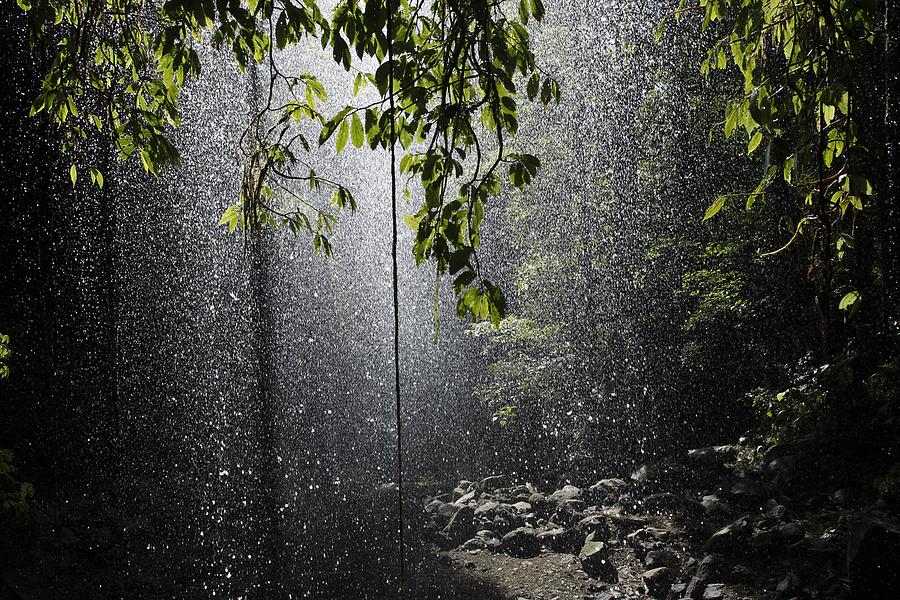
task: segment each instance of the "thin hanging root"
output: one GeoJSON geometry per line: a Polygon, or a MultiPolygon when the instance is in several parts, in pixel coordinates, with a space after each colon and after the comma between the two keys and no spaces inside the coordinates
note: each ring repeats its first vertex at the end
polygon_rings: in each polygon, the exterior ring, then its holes
{"type": "Polygon", "coordinates": [[[388,57],[388,85],[390,116],[390,158],[392,222],[392,273],[393,293],[395,393],[396,447],[396,475],[398,490],[398,522],[399,528],[398,545],[399,579],[398,598],[403,600],[406,594],[405,551],[402,440],[399,346],[399,303],[398,260],[397,256],[398,236],[397,182],[395,148],[396,142],[395,119],[393,37],[393,23],[391,1],[387,1],[387,21],[386,26],[388,57]]]}

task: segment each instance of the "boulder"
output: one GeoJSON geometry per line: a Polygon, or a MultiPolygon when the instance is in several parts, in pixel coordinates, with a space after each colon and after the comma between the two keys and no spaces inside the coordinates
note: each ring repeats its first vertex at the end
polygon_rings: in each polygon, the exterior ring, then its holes
{"type": "Polygon", "coordinates": [[[614,583],[618,581],[618,573],[616,569],[609,560],[609,548],[603,541],[595,540],[593,535],[589,535],[582,546],[578,556],[583,569],[587,575],[593,578],[614,583]]]}
{"type": "Polygon", "coordinates": [[[550,518],[554,522],[566,525],[573,525],[583,517],[583,511],[586,507],[584,502],[580,500],[567,500],[558,505],[556,509],[550,518]]]}
{"type": "Polygon", "coordinates": [[[504,475],[496,475],[492,476],[489,476],[479,481],[476,486],[476,490],[479,494],[484,493],[491,493],[507,486],[509,482],[508,478],[504,475]]]}
{"type": "Polygon", "coordinates": [[[624,480],[617,478],[607,478],[599,481],[588,488],[587,496],[594,502],[606,505],[611,505],[617,503],[620,495],[628,485],[624,480]]]}
{"type": "Polygon", "coordinates": [[[584,535],[584,536],[593,535],[595,539],[606,540],[610,538],[610,531],[604,515],[590,515],[579,520],[575,526],[575,530],[584,535]]]}
{"type": "Polygon", "coordinates": [[[708,515],[715,515],[726,514],[731,511],[731,507],[725,502],[720,499],[716,494],[703,496],[701,503],[704,513],[708,515]]]}
{"type": "Polygon", "coordinates": [[[750,500],[755,500],[765,496],[765,491],[763,487],[757,480],[750,478],[744,478],[735,482],[732,486],[730,492],[733,497],[738,498],[742,498],[750,500]]]}
{"type": "Polygon", "coordinates": [[[654,569],[660,567],[667,567],[674,572],[680,571],[680,559],[672,550],[666,549],[649,550],[644,558],[644,564],[649,569],[654,569]]]}
{"type": "Polygon", "coordinates": [[[478,505],[474,510],[474,516],[484,516],[490,519],[490,514],[494,511],[500,506],[499,502],[495,501],[485,501],[478,505]]]}
{"type": "Polygon", "coordinates": [[[466,505],[475,498],[476,492],[474,489],[466,493],[461,496],[454,501],[454,504],[459,505],[466,505]]]}
{"type": "Polygon", "coordinates": [[[476,529],[474,521],[474,509],[468,506],[456,507],[456,511],[450,518],[447,524],[440,532],[440,538],[447,547],[455,547],[463,543],[475,535],[476,529]]]}
{"type": "Polygon", "coordinates": [[[458,499],[473,490],[475,486],[473,482],[465,480],[461,480],[453,490],[451,496],[454,501],[458,499]]]}
{"type": "Polygon", "coordinates": [[[739,519],[715,532],[707,541],[703,547],[703,551],[714,553],[720,552],[724,553],[740,551],[745,548],[749,532],[748,517],[739,519]]]}
{"type": "Polygon", "coordinates": [[[540,555],[542,543],[537,537],[537,533],[533,528],[525,527],[520,527],[511,531],[503,536],[501,544],[502,551],[511,556],[522,558],[530,558],[540,555]]]}
{"type": "Polygon", "coordinates": [[[581,537],[577,531],[560,527],[556,527],[539,533],[537,536],[543,545],[554,552],[561,553],[575,553],[581,548],[581,537]]]}
{"type": "Polygon", "coordinates": [[[794,592],[798,591],[801,585],[801,581],[797,575],[791,572],[789,572],[780,580],[776,587],[776,591],[778,595],[784,597],[793,596],[794,592]]]}
{"type": "Polygon", "coordinates": [[[663,566],[658,568],[650,569],[642,574],[642,579],[649,595],[654,598],[661,599],[667,596],[676,577],[673,571],[667,567],[663,566]]]}
{"type": "Polygon", "coordinates": [[[649,513],[661,514],[666,513],[674,513],[683,507],[685,503],[683,499],[673,493],[665,492],[650,495],[644,498],[642,503],[645,511],[649,513]]]}
{"type": "Polygon", "coordinates": [[[701,600],[708,583],[713,580],[721,578],[726,572],[728,567],[727,563],[721,555],[717,554],[709,554],[700,562],[694,575],[690,581],[684,593],[684,598],[690,598],[694,600],[701,600]]]}
{"type": "Polygon", "coordinates": [[[688,450],[688,458],[695,463],[705,465],[721,465],[735,461],[737,456],[737,450],[735,446],[725,445],[723,446],[715,446],[688,450]]]}
{"type": "Polygon", "coordinates": [[[702,600],[722,600],[724,597],[724,588],[723,584],[709,584],[705,589],[702,596],[702,600]]]}
{"type": "Polygon", "coordinates": [[[554,492],[547,498],[548,502],[558,505],[560,505],[568,501],[575,500],[582,500],[583,494],[582,489],[572,485],[565,485],[564,487],[554,492]]]}
{"type": "Polygon", "coordinates": [[[884,600],[897,597],[897,592],[900,588],[900,529],[875,517],[863,517],[853,523],[850,527],[847,544],[847,568],[852,598],[865,598],[869,600],[884,600]]]}

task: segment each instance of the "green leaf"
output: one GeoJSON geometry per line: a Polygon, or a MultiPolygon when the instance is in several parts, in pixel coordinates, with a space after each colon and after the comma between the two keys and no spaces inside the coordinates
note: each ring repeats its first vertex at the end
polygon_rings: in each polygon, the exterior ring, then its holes
{"type": "Polygon", "coordinates": [[[703,218],[703,221],[707,221],[713,217],[721,210],[724,205],[726,198],[725,196],[719,196],[713,203],[706,211],[703,218]]]}
{"type": "Polygon", "coordinates": [[[847,310],[853,306],[860,298],[860,294],[858,290],[852,290],[843,296],[839,303],[839,310],[847,310]]]}
{"type": "Polygon", "coordinates": [[[335,146],[337,154],[343,150],[347,143],[349,138],[349,128],[348,124],[346,120],[342,120],[339,128],[337,133],[335,146]]]}
{"type": "Polygon", "coordinates": [[[351,138],[353,146],[357,148],[361,148],[365,141],[365,136],[362,123],[357,113],[354,113],[351,122],[351,138]]]}
{"type": "Polygon", "coordinates": [[[354,83],[353,92],[354,96],[358,95],[360,91],[366,87],[368,80],[363,73],[358,73],[354,79],[354,83]]]}
{"type": "Polygon", "coordinates": [[[761,142],[763,137],[761,131],[757,130],[755,134],[751,138],[748,144],[747,154],[750,154],[757,149],[761,142]]]}
{"type": "Polygon", "coordinates": [[[75,187],[77,180],[78,175],[77,170],[76,164],[72,164],[69,171],[71,182],[73,187],[75,187]]]}
{"type": "Polygon", "coordinates": [[[98,188],[102,189],[104,184],[104,178],[102,172],[95,168],[90,168],[90,175],[92,180],[98,187],[98,188]]]}

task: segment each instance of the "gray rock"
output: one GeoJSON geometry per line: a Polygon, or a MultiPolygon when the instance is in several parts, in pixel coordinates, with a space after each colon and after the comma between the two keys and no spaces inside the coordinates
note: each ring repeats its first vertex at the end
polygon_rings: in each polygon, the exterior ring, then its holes
{"type": "Polygon", "coordinates": [[[628,484],[624,480],[617,478],[607,478],[599,481],[588,488],[588,496],[592,501],[607,505],[615,504],[628,484]]]}
{"type": "Polygon", "coordinates": [[[721,584],[709,584],[705,589],[702,596],[702,600],[720,600],[724,598],[724,586],[721,584]]]}
{"type": "Polygon", "coordinates": [[[897,590],[900,590],[900,529],[875,517],[864,517],[851,524],[847,544],[847,565],[851,594],[852,598],[865,598],[869,600],[884,600],[896,598],[897,590]]]}
{"type": "Polygon", "coordinates": [[[731,511],[731,507],[726,503],[713,494],[714,495],[707,495],[702,497],[701,505],[705,513],[709,515],[726,514],[731,511]]]}
{"type": "Polygon", "coordinates": [[[658,568],[650,569],[642,574],[642,579],[649,595],[654,598],[661,599],[667,596],[675,579],[675,574],[667,567],[663,566],[658,568]]]}
{"type": "Polygon", "coordinates": [[[643,509],[649,513],[672,513],[678,510],[684,506],[684,500],[676,495],[668,492],[651,494],[643,499],[643,509]]]}
{"type": "Polygon", "coordinates": [[[468,506],[456,507],[456,512],[452,515],[447,524],[440,533],[440,536],[448,547],[455,547],[463,543],[470,538],[474,536],[476,529],[474,521],[474,509],[468,506]]]}
{"type": "Polygon", "coordinates": [[[464,505],[468,503],[474,499],[477,492],[474,489],[457,498],[454,502],[454,504],[459,505],[464,505]]]}
{"type": "Polygon", "coordinates": [[[454,501],[468,493],[473,490],[475,485],[473,482],[465,480],[460,480],[457,485],[452,492],[451,496],[454,501]]]}
{"type": "Polygon", "coordinates": [[[504,475],[496,475],[492,476],[489,476],[479,481],[476,487],[477,493],[490,493],[505,487],[508,485],[508,478],[504,475]]]}
{"type": "Polygon", "coordinates": [[[668,549],[660,549],[658,550],[652,550],[648,551],[644,558],[644,564],[648,569],[652,569],[660,567],[667,567],[674,572],[679,571],[680,565],[680,560],[677,554],[668,549]]]}
{"type": "Polygon", "coordinates": [[[575,500],[581,500],[584,492],[578,487],[571,485],[565,485],[564,487],[554,492],[547,498],[548,502],[558,505],[560,505],[568,501],[575,500]]]}
{"type": "Polygon", "coordinates": [[[733,446],[724,445],[726,446],[716,446],[694,449],[688,451],[688,458],[698,464],[710,465],[723,464],[733,462],[737,456],[737,449],[733,446]]]}
{"type": "Polygon", "coordinates": [[[554,552],[561,553],[575,553],[581,548],[581,537],[577,531],[560,527],[556,527],[539,533],[537,536],[543,545],[554,552]]]}
{"type": "Polygon", "coordinates": [[[706,556],[700,562],[694,575],[690,581],[684,593],[684,598],[690,598],[694,600],[700,600],[708,582],[721,577],[725,574],[728,565],[722,556],[718,554],[711,554],[706,556]]]}
{"type": "Polygon", "coordinates": [[[606,520],[605,516],[601,515],[590,515],[578,521],[575,527],[576,531],[585,535],[593,535],[595,539],[605,540],[609,539],[610,535],[609,527],[606,520]]]}
{"type": "Polygon", "coordinates": [[[791,595],[800,588],[801,583],[799,578],[796,574],[789,572],[778,582],[776,590],[780,596],[787,596],[791,595]]]}
{"type": "Polygon", "coordinates": [[[754,499],[762,497],[765,495],[765,490],[759,482],[750,478],[745,478],[735,482],[732,487],[730,492],[733,496],[738,497],[750,498],[754,499]]]}
{"type": "Polygon", "coordinates": [[[609,548],[603,541],[595,540],[591,534],[585,541],[579,553],[578,557],[586,574],[592,578],[612,582],[618,582],[618,573],[615,567],[609,560],[609,548]]]}
{"type": "Polygon", "coordinates": [[[502,551],[511,556],[522,558],[528,558],[538,556],[540,553],[542,544],[538,538],[537,533],[534,529],[526,527],[519,527],[504,535],[502,540],[501,547],[502,551]]]}
{"type": "Polygon", "coordinates": [[[489,514],[497,509],[500,505],[500,503],[496,501],[485,501],[477,506],[474,511],[474,516],[489,516],[489,514]]]}
{"type": "Polygon", "coordinates": [[[749,527],[747,517],[737,520],[715,532],[703,546],[703,551],[713,553],[722,552],[726,553],[742,550],[749,535],[749,527]]]}

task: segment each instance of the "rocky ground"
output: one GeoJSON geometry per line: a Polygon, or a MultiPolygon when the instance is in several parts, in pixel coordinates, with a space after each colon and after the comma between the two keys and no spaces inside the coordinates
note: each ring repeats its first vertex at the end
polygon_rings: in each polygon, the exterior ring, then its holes
{"type": "Polygon", "coordinates": [[[812,447],[772,453],[757,465],[747,465],[747,450],[737,445],[694,449],[681,459],[642,467],[628,478],[608,478],[583,486],[567,485],[544,491],[504,476],[490,476],[477,481],[460,481],[454,489],[425,499],[428,528],[437,549],[437,568],[464,575],[471,586],[484,592],[467,597],[521,600],[610,600],[622,598],[717,599],[819,598],[836,600],[897,598],[900,593],[900,533],[892,506],[883,498],[873,498],[853,487],[835,487],[854,478],[821,479],[811,462],[821,455],[812,447]]]}

